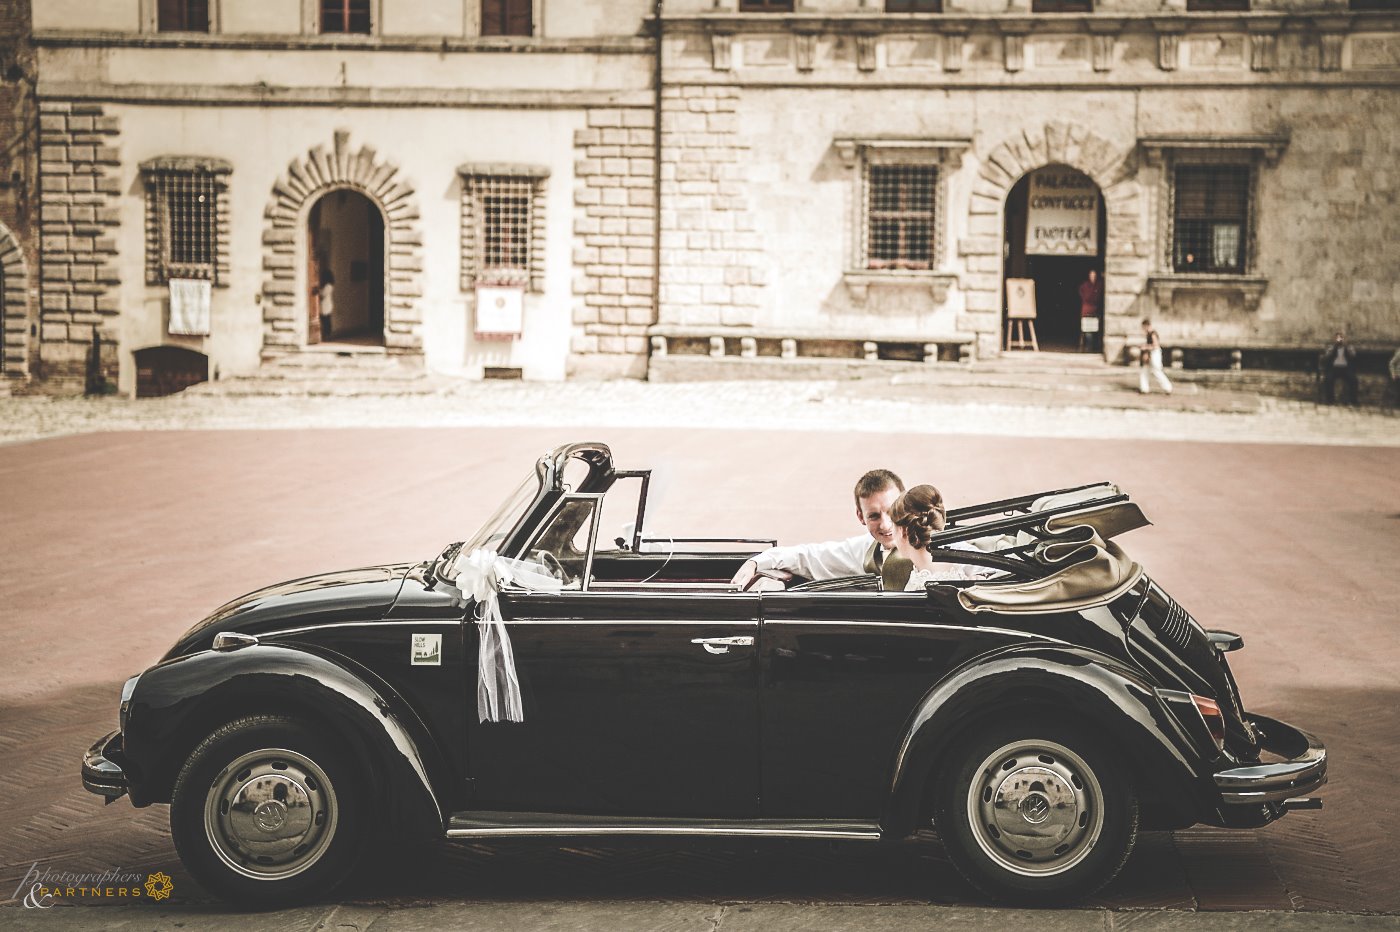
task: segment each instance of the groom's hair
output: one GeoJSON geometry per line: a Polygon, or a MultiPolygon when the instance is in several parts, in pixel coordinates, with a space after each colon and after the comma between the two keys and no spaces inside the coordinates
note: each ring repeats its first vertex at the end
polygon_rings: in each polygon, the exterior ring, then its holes
{"type": "Polygon", "coordinates": [[[854,496],[856,505],[859,510],[861,499],[875,494],[889,487],[893,487],[902,493],[906,490],[901,479],[892,471],[885,469],[874,469],[866,473],[859,479],[854,488],[854,496]]]}

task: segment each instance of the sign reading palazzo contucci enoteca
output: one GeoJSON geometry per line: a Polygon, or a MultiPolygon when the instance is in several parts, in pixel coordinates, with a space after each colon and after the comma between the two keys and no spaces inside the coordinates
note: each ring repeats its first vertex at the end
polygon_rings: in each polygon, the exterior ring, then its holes
{"type": "Polygon", "coordinates": [[[1075,170],[1063,167],[1044,167],[1029,174],[1028,208],[1025,251],[1027,255],[1087,256],[1097,255],[1099,188],[1089,177],[1075,170]]]}

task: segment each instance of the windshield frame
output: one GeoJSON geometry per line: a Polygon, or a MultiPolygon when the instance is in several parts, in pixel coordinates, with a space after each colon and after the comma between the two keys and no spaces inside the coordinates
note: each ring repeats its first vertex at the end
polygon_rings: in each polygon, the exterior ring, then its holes
{"type": "MultiPolygon", "coordinates": [[[[480,527],[476,532],[463,543],[462,550],[468,554],[491,543],[504,544],[512,532],[529,513],[531,505],[541,496],[541,482],[538,473],[528,474],[512,493],[505,498],[495,511],[480,527]]],[[[499,554],[502,549],[499,545],[496,549],[499,554]]]]}

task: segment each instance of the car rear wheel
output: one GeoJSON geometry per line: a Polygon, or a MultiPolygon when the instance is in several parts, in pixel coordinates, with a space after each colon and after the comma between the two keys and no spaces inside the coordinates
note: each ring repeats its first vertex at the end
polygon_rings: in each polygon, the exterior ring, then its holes
{"type": "Polygon", "coordinates": [[[238,905],[265,908],[326,894],[347,877],[357,860],[365,833],[360,780],[350,767],[350,758],[322,733],[286,716],[262,715],[241,718],[218,729],[199,744],[177,778],[171,804],[172,835],[181,860],[196,880],[212,892],[238,905]]]}
{"type": "Polygon", "coordinates": [[[1026,902],[1071,901],[1087,896],[1109,882],[1124,864],[1137,837],[1138,805],[1134,788],[1118,760],[1089,736],[1062,726],[1024,722],[1003,724],[964,744],[936,790],[935,826],[955,867],[977,888],[995,898],[1026,902]]]}

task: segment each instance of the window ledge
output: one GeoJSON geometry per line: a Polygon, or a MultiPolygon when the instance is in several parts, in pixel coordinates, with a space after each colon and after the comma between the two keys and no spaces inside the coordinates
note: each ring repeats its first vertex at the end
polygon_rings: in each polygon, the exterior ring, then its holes
{"type": "Polygon", "coordinates": [[[849,270],[843,273],[843,281],[854,302],[860,305],[865,304],[870,286],[921,287],[929,289],[935,304],[942,304],[946,302],[949,289],[958,284],[958,276],[954,273],[932,271],[870,270],[849,270]]]}
{"type": "Polygon", "coordinates": [[[1225,274],[1168,274],[1148,276],[1148,288],[1158,306],[1165,308],[1171,305],[1177,292],[1200,293],[1233,293],[1239,295],[1246,310],[1256,311],[1270,279],[1260,276],[1225,274]]]}
{"type": "Polygon", "coordinates": [[[139,170],[143,173],[179,173],[223,175],[232,173],[233,168],[232,163],[227,160],[215,157],[197,156],[163,156],[149,159],[140,163],[139,170]]]}

